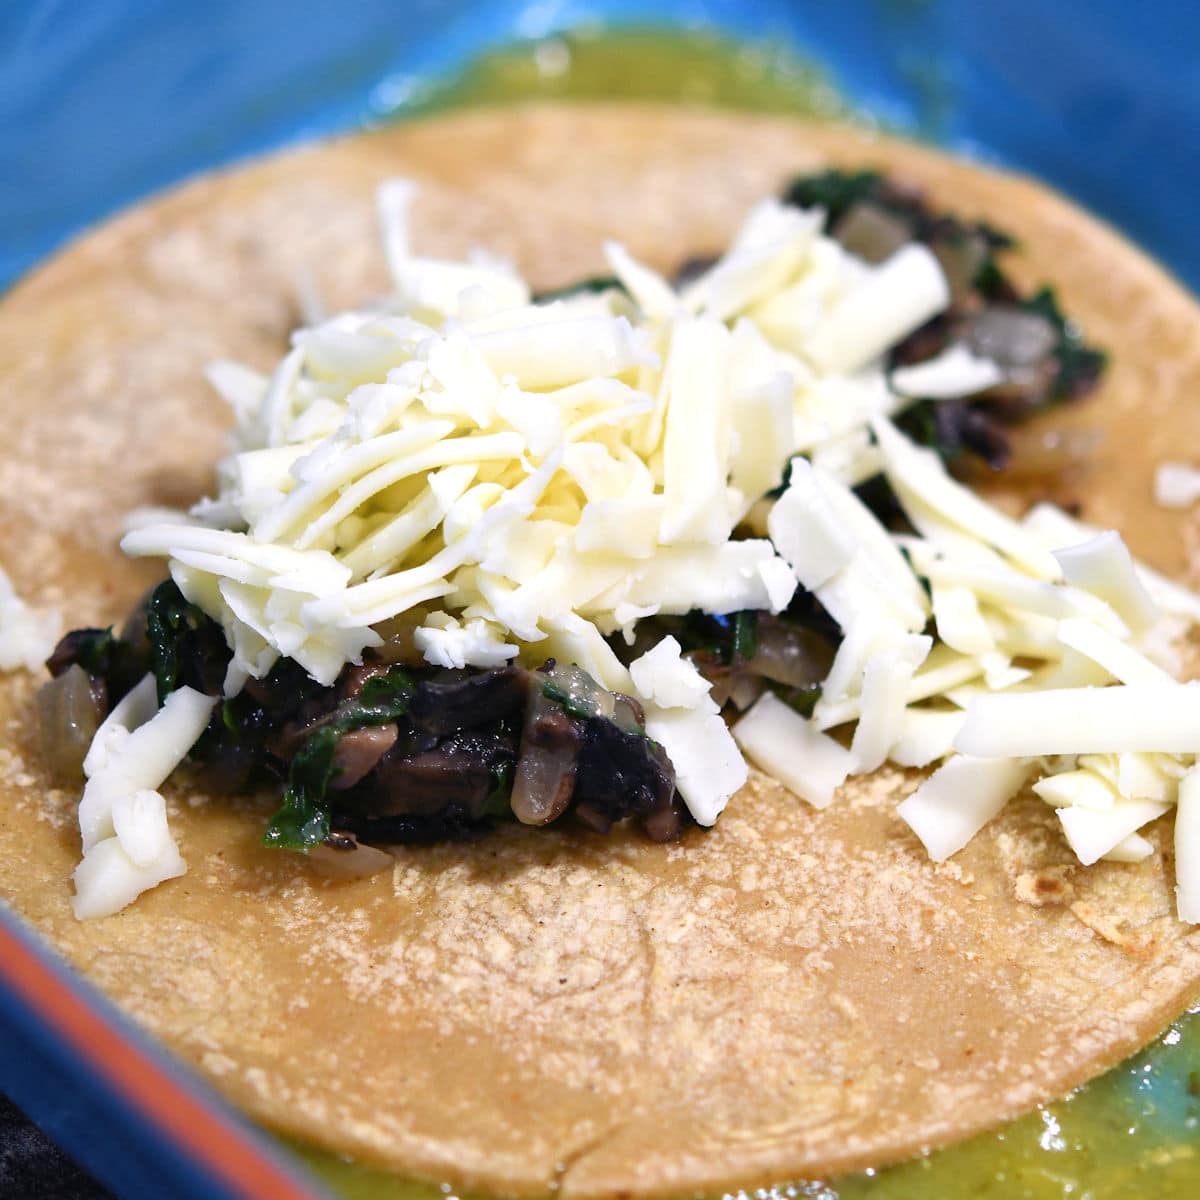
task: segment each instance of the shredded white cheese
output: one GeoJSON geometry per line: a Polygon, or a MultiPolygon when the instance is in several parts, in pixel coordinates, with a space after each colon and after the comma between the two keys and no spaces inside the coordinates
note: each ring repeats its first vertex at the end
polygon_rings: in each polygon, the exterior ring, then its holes
{"type": "Polygon", "coordinates": [[[1176,818],[1174,843],[1176,862],[1176,890],[1178,914],[1181,920],[1200,925],[1200,767],[1193,766],[1180,783],[1176,818]]]}
{"type": "Polygon", "coordinates": [[[844,783],[853,769],[853,755],[838,742],[820,731],[768,690],[733,727],[734,737],[755,764],[797,795],[819,809],[832,803],[836,789],[844,783]]]}
{"type": "Polygon", "coordinates": [[[154,711],[154,678],[148,675],[111,713],[98,732],[84,766],[88,779],[78,811],[84,855],[73,876],[76,891],[71,904],[78,919],[106,916],[118,911],[146,890],[183,873],[187,868],[168,829],[164,797],[156,790],[187,755],[207,724],[216,700],[185,686],[171,693],[158,711],[154,711]]]}
{"type": "MultiPolygon", "coordinates": [[[[221,624],[234,655],[224,687],[229,696],[288,656],[325,684],[380,640],[379,623],[416,611],[414,643],[429,664],[456,668],[558,658],[644,703],[648,733],[668,750],[683,799],[698,823],[710,825],[748,776],[744,755],[814,807],[827,806],[847,778],[885,763],[936,769],[898,810],[937,861],[959,851],[1027,782],[1055,810],[1080,860],[1140,861],[1153,847],[1136,830],[1175,805],[1179,915],[1200,923],[1200,840],[1195,761],[1200,749],[1200,688],[1173,679],[1171,640],[1200,618],[1200,598],[1134,562],[1118,535],[1090,529],[1044,504],[1018,523],[961,485],[891,422],[916,396],[949,399],[1001,383],[1004,371],[958,344],[926,363],[885,373],[886,351],[949,304],[949,286],[933,254],[915,243],[870,268],[822,232],[824,216],[766,201],[753,208],[724,257],[680,290],[614,242],[603,249],[621,287],[539,303],[512,266],[481,252],[456,263],[416,255],[407,228],[416,189],[394,180],[378,196],[392,297],[300,331],[270,379],[226,362],[209,372],[236,418],[231,452],[218,466],[218,492],[182,519],[166,513],[130,528],[122,543],[128,554],[164,557],[183,594],[221,624]],[[631,645],[644,616],[786,609],[798,588],[811,592],[843,633],[812,719],[803,719],[758,679],[737,683],[732,698],[745,712],[729,732],[702,676],[669,637],[626,667],[612,646],[615,634],[631,645]],[[915,534],[893,535],[851,490],[882,470],[915,534]]],[[[150,680],[119,704],[94,739],[80,814],[86,855],[76,874],[78,916],[108,913],[183,867],[157,789],[199,735],[216,700],[181,689],[160,709],[150,680]]],[[[33,645],[29,615],[0,581],[0,648],[33,645]]],[[[1193,477],[1160,472],[1160,500],[1179,504],[1193,477]]],[[[8,660],[40,662],[45,642],[8,660]]]]}
{"type": "Polygon", "coordinates": [[[7,574],[0,568],[0,670],[10,671],[20,668],[33,672],[39,671],[52,652],[62,633],[62,621],[58,611],[33,609],[18,597],[7,574]]]}
{"type": "Polygon", "coordinates": [[[977,394],[1005,381],[1005,374],[994,361],[974,355],[963,343],[955,343],[935,357],[917,364],[893,370],[890,377],[891,387],[902,396],[932,399],[950,399],[977,394]]]}
{"type": "Polygon", "coordinates": [[[1011,797],[1019,791],[1032,773],[1032,766],[1022,759],[980,758],[960,755],[951,759],[936,771],[909,797],[899,805],[897,812],[918,837],[933,860],[943,861],[962,849],[980,829],[996,816],[1011,797]]]}

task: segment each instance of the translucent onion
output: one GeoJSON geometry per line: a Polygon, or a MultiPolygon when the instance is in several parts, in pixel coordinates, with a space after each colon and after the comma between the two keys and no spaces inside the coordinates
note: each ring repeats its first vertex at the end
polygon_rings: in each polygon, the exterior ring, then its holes
{"type": "Polygon", "coordinates": [[[775,620],[761,613],[758,622],[757,644],[755,653],[746,666],[747,673],[793,687],[806,687],[819,683],[825,678],[832,662],[833,652],[828,642],[807,628],[775,620]]]}
{"type": "Polygon", "coordinates": [[[391,868],[394,860],[386,851],[361,843],[351,834],[337,833],[331,835],[324,843],[313,848],[307,852],[306,858],[318,875],[333,879],[352,879],[369,877],[391,868]]]}
{"type": "Polygon", "coordinates": [[[906,222],[875,205],[868,203],[858,203],[849,208],[833,230],[832,235],[848,251],[869,263],[876,264],[883,262],[902,246],[913,240],[912,230],[906,222]]]}
{"type": "Polygon", "coordinates": [[[990,250],[983,235],[976,232],[971,232],[953,241],[938,241],[932,248],[945,274],[954,300],[962,300],[972,293],[976,280],[990,250]]]}
{"type": "Polygon", "coordinates": [[[61,674],[44,685],[38,693],[36,703],[43,759],[62,783],[75,783],[83,779],[83,762],[102,717],[87,672],[77,664],[73,664],[61,674]]]}
{"type": "Polygon", "coordinates": [[[1058,340],[1058,333],[1046,318],[1008,305],[991,305],[973,318],[966,330],[966,339],[971,350],[979,356],[991,359],[1004,368],[1030,367],[1042,362],[1050,356],[1058,340]]]}
{"type": "Polygon", "coordinates": [[[562,708],[543,694],[541,673],[534,673],[510,802],[513,813],[522,824],[541,825],[553,821],[568,807],[574,790],[578,752],[581,746],[580,739],[570,735],[564,726],[561,737],[549,731],[566,720],[562,708]]]}

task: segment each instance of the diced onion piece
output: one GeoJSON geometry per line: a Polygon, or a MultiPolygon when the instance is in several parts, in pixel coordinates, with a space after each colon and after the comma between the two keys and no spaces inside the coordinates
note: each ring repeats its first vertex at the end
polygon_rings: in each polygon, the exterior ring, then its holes
{"type": "Polygon", "coordinates": [[[1069,844],[1082,864],[1090,865],[1108,853],[1130,835],[1169,810],[1169,805],[1148,801],[1135,801],[1121,800],[1107,811],[1079,806],[1071,806],[1058,809],[1058,815],[1069,844]]]}
{"type": "Polygon", "coordinates": [[[337,835],[336,843],[345,841],[346,845],[325,843],[313,847],[305,855],[306,860],[317,874],[330,879],[356,879],[370,877],[392,868],[396,860],[385,851],[376,847],[360,843],[350,835],[337,835]]]}
{"type": "Polygon", "coordinates": [[[568,806],[574,790],[580,741],[567,738],[558,741],[548,742],[535,736],[539,723],[545,720],[562,719],[559,705],[544,695],[540,676],[535,673],[526,710],[524,727],[510,801],[513,813],[522,824],[543,825],[557,818],[568,806]]]}
{"type": "Polygon", "coordinates": [[[745,784],[748,775],[747,767],[728,729],[720,715],[704,708],[683,708],[661,709],[651,706],[646,713],[646,733],[664,747],[676,771],[676,786],[694,819],[703,826],[712,825],[735,793],[745,784]]]}
{"type": "Polygon", "coordinates": [[[812,630],[784,620],[777,620],[760,613],[757,623],[756,645],[754,654],[746,664],[746,672],[753,676],[760,676],[788,686],[806,688],[821,683],[828,673],[834,652],[828,641],[812,630]]]}
{"type": "Polygon", "coordinates": [[[909,797],[898,806],[897,813],[919,838],[934,861],[941,862],[962,849],[978,831],[998,814],[1009,799],[1018,793],[1032,772],[1030,764],[1008,758],[977,758],[964,755],[952,758],[937,770],[909,797]]]}
{"type": "Polygon", "coordinates": [[[864,277],[860,285],[843,296],[826,315],[811,336],[806,347],[809,357],[824,370],[851,373],[865,365],[947,307],[951,295],[943,272],[933,253],[923,245],[910,243],[864,277]]]}
{"type": "Polygon", "coordinates": [[[1180,919],[1193,924],[1200,924],[1200,767],[1193,767],[1184,777],[1180,784],[1174,836],[1177,911],[1180,919]]]}
{"type": "Polygon", "coordinates": [[[1147,685],[1057,689],[1038,692],[1006,693],[978,696],[968,707],[966,721],[954,744],[960,753],[982,757],[1005,757],[1137,751],[1194,754],[1200,746],[1200,684],[1147,685]]]}
{"type": "Polygon", "coordinates": [[[833,801],[835,790],[843,784],[853,768],[852,754],[831,737],[819,731],[768,690],[733,727],[733,736],[754,764],[797,795],[819,809],[826,807],[833,801]]]}
{"type": "Polygon", "coordinates": [[[97,731],[99,720],[98,706],[88,674],[78,663],[72,663],[66,670],[40,688],[36,697],[39,739],[44,761],[61,782],[76,782],[82,776],[82,765],[97,731]]]}

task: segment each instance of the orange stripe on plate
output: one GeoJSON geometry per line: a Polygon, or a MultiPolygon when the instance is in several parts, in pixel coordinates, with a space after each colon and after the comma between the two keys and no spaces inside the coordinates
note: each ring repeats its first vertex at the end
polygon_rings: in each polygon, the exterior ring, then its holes
{"type": "Polygon", "coordinates": [[[61,1038],[93,1065],[154,1126],[225,1185],[249,1200],[314,1200],[314,1193],[302,1187],[233,1126],[182,1087],[136,1044],[126,1038],[74,992],[16,936],[0,922],[0,973],[18,994],[57,1031],[61,1038]]]}

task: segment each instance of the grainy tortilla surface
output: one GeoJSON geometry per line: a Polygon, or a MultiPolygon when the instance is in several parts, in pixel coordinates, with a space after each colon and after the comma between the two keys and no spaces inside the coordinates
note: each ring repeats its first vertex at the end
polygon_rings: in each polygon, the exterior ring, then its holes
{"type": "MultiPolygon", "coordinates": [[[[69,875],[79,856],[74,794],[51,788],[39,764],[28,712],[34,681],[14,675],[0,691],[0,894],[83,972],[250,1113],[285,1131],[402,1172],[481,1189],[576,1196],[677,1194],[879,1166],[1001,1121],[1088,1079],[1141,1045],[1200,991],[1200,934],[1174,919],[1169,817],[1150,830],[1157,853],[1143,864],[1076,868],[1049,809],[1029,797],[1014,803],[953,861],[936,867],[893,812],[920,776],[888,769],[850,786],[821,814],[756,776],[713,829],[664,847],[632,835],[506,830],[474,844],[399,851],[394,873],[342,885],[318,881],[297,859],[257,845],[271,798],[231,805],[173,787],[170,818],[190,870],[111,919],[77,924],[68,909],[69,875]]],[[[1115,360],[1099,397],[1052,420],[1107,432],[1086,470],[1024,494],[1082,503],[1085,519],[1119,527],[1151,563],[1196,583],[1196,522],[1151,505],[1153,462],[1200,446],[1200,314],[1178,285],[1111,232],[1043,188],[892,142],[799,122],[630,107],[467,114],[288,154],[194,182],[85,236],[0,301],[0,395],[6,439],[0,455],[0,558],[26,596],[62,607],[74,625],[118,621],[160,568],[123,560],[115,548],[123,512],[142,504],[188,502],[209,489],[228,418],[201,373],[218,356],[271,366],[296,320],[293,278],[307,268],[334,307],[360,302],[385,288],[372,213],[376,183],[399,173],[421,182],[414,241],[422,252],[460,256],[475,242],[514,257],[534,284],[547,288],[602,269],[601,239],[614,235],[661,269],[724,245],[748,205],[796,172],[831,163],[884,165],[926,185],[937,204],[992,220],[1022,240],[1015,271],[1026,284],[1047,278],[1115,360]]]]}

